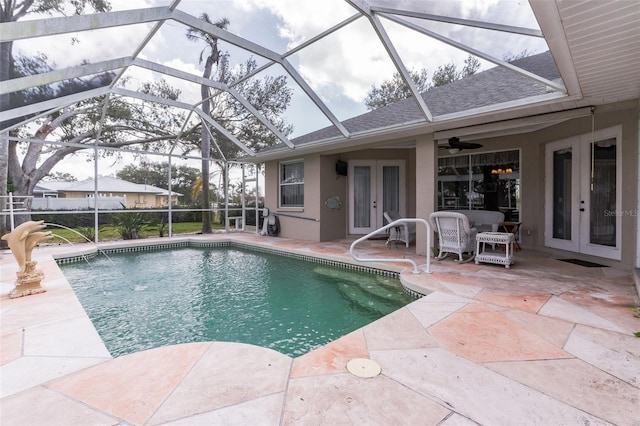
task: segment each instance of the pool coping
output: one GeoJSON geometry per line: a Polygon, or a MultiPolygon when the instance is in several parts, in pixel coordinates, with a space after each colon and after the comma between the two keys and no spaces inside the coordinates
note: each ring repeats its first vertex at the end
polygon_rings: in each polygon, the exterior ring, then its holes
{"type": "Polygon", "coordinates": [[[331,266],[335,266],[347,269],[384,276],[388,276],[399,279],[406,294],[416,299],[431,293],[435,289],[424,285],[424,279],[419,283],[411,279],[412,275],[423,275],[423,273],[414,274],[405,266],[400,267],[389,263],[373,262],[368,262],[370,266],[363,265],[361,261],[356,260],[348,261],[342,256],[333,256],[327,253],[311,255],[303,251],[294,248],[280,249],[255,241],[238,241],[226,236],[214,241],[196,237],[186,237],[172,238],[171,242],[160,240],[135,240],[135,241],[95,244],[87,248],[82,248],[77,252],[62,253],[52,255],[57,264],[70,263],[87,260],[87,256],[96,257],[102,252],[106,254],[158,250],[185,247],[205,248],[210,247],[236,247],[265,252],[331,266]]]}
{"type": "MultiPolygon", "coordinates": [[[[323,254],[313,256],[301,251],[296,252],[265,246],[249,241],[240,241],[231,239],[205,240],[187,237],[169,242],[161,241],[146,242],[138,241],[127,243],[114,243],[105,248],[95,244],[88,248],[84,248],[78,252],[71,252],[52,254],[52,258],[58,266],[74,263],[79,263],[100,257],[102,253],[106,255],[139,252],[151,253],[155,251],[168,250],[184,248],[237,248],[250,250],[259,253],[267,253],[326,266],[330,266],[352,271],[398,279],[402,286],[403,292],[415,300],[432,292],[424,289],[420,292],[414,290],[406,285],[401,278],[401,271],[394,271],[373,266],[365,266],[356,262],[350,263],[343,260],[334,260],[323,254]]],[[[290,358],[296,358],[320,348],[344,336],[339,337],[300,355],[290,358]]],[[[367,325],[366,324],[346,334],[348,334],[367,325]]],[[[144,351],[143,349],[126,355],[144,351]]],[[[373,321],[393,313],[391,312],[373,321]]],[[[75,293],[67,279],[67,283],[75,293]]],[[[248,345],[259,346],[248,343],[248,345]]],[[[144,349],[149,350],[154,348],[144,349]]]]}

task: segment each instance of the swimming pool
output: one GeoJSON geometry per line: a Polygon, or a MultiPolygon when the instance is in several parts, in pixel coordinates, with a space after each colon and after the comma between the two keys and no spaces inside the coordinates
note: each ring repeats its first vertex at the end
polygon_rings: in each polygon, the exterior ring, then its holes
{"type": "Polygon", "coordinates": [[[230,341],[248,343],[274,349],[294,358],[351,332],[411,302],[413,298],[405,294],[397,278],[349,270],[270,253],[232,247],[188,248],[116,254],[95,257],[87,262],[63,264],[61,268],[113,357],[161,346],[198,341],[230,341]]]}

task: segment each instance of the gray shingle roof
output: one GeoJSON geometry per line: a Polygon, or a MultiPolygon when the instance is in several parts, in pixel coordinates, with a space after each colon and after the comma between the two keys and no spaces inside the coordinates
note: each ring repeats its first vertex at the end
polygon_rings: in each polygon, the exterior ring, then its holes
{"type": "MultiPolygon", "coordinates": [[[[548,93],[547,86],[523,75],[503,67],[498,66],[423,93],[422,96],[434,117],[521,99],[548,93]]],[[[349,132],[357,133],[424,119],[415,101],[411,98],[403,100],[346,120],[342,122],[349,132]]],[[[512,64],[549,80],[561,78],[549,51],[543,53],[516,60],[512,64]]],[[[292,139],[293,144],[298,145],[342,136],[333,125],[292,139]]]]}

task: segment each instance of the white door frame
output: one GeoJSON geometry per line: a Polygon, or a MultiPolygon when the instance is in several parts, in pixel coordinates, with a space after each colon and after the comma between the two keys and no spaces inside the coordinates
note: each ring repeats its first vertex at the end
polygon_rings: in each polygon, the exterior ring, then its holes
{"type": "Polygon", "coordinates": [[[545,152],[545,246],[612,259],[621,260],[621,216],[616,212],[621,212],[622,200],[621,136],[622,130],[621,125],[589,133],[546,144],[545,152]],[[590,198],[591,147],[593,142],[616,138],[616,206],[609,212],[604,212],[615,216],[616,242],[614,247],[590,243],[591,196],[590,198]],[[564,148],[573,150],[571,176],[572,188],[570,196],[571,210],[571,239],[559,239],[553,237],[553,210],[554,206],[553,193],[553,153],[564,148]]]}
{"type": "Polygon", "coordinates": [[[405,160],[350,160],[348,163],[348,212],[349,216],[348,220],[349,234],[367,234],[383,226],[383,208],[382,203],[384,192],[383,179],[383,175],[382,171],[384,166],[399,166],[399,214],[404,217],[406,213],[406,169],[405,160]],[[354,168],[364,166],[369,166],[371,171],[370,178],[370,185],[371,191],[370,195],[371,203],[369,207],[369,212],[371,220],[369,227],[354,227],[355,204],[353,199],[354,189],[354,168]]]}

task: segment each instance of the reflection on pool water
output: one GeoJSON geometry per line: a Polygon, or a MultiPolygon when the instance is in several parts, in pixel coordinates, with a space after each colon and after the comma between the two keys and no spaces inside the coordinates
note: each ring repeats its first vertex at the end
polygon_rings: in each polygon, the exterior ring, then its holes
{"type": "Polygon", "coordinates": [[[113,357],[161,346],[198,341],[230,341],[248,343],[274,349],[292,357],[299,356],[367,324],[411,302],[412,298],[404,293],[399,279],[327,266],[290,257],[230,247],[215,248],[183,248],[171,250],[114,254],[94,258],[88,262],[60,265],[63,271],[113,357]]]}

